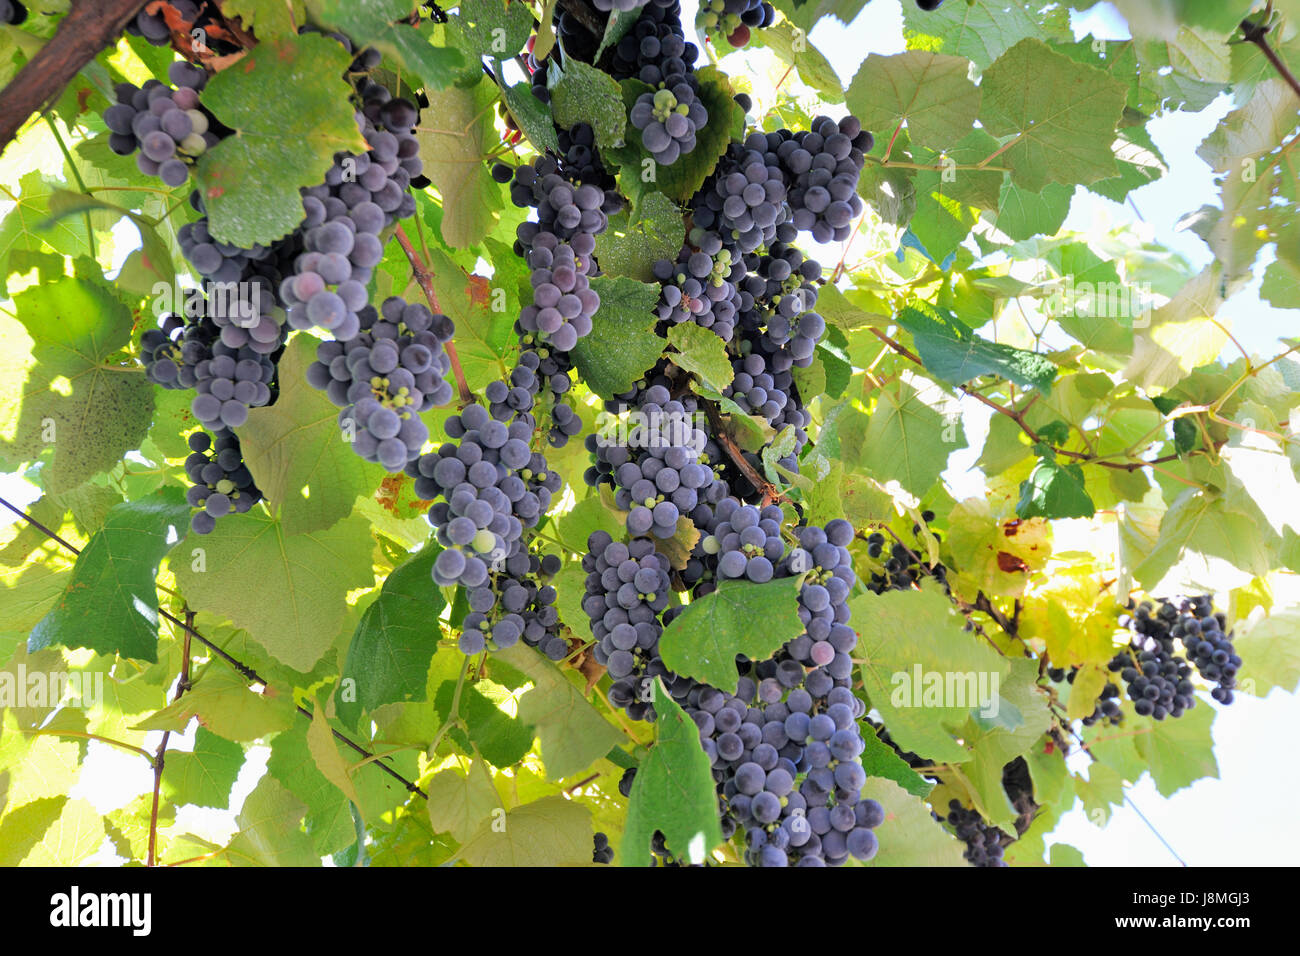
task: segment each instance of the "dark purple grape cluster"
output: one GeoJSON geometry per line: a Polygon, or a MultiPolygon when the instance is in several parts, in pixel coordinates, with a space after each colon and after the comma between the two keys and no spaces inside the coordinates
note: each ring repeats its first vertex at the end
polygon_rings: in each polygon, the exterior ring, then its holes
{"type": "Polygon", "coordinates": [[[610,844],[607,835],[603,832],[595,832],[593,839],[593,863],[600,864],[611,864],[614,858],[614,849],[610,844]]]}
{"type": "Polygon", "coordinates": [[[158,177],[167,187],[179,187],[187,182],[191,165],[221,138],[212,127],[215,121],[199,102],[199,92],[206,84],[207,74],[202,68],[183,61],[175,61],[168,68],[169,79],[177,85],[174,89],[155,79],[149,79],[140,89],[126,82],[118,84],[115,90],[117,102],[106,109],[103,118],[110,131],[109,146],[116,154],[125,156],[137,151],[137,166],[143,174],[158,177]]]}
{"type": "Polygon", "coordinates": [[[190,453],[185,462],[186,473],[192,485],[187,492],[187,502],[198,510],[192,515],[191,528],[197,534],[208,534],[215,528],[215,520],[232,512],[245,513],[263,498],[243,460],[239,440],[233,432],[224,429],[216,432],[215,440],[205,431],[196,431],[189,436],[190,453]]]}
{"type": "Polygon", "coordinates": [[[708,111],[700,100],[692,77],[683,75],[666,77],[661,88],[641,94],[630,110],[629,118],[632,125],[641,132],[642,144],[658,164],[670,167],[681,156],[691,153],[697,144],[697,132],[709,122],[708,111]]]}
{"type": "Polygon", "coordinates": [[[972,866],[994,868],[1008,866],[1003,857],[1005,835],[997,828],[985,822],[978,811],[964,807],[959,800],[953,799],[950,803],[946,820],[954,828],[957,838],[966,844],[963,856],[972,866]]]}
{"type": "Polygon", "coordinates": [[[368,303],[367,284],[384,251],[379,235],[395,220],[411,216],[416,208],[409,190],[411,179],[423,170],[415,130],[420,115],[415,105],[404,99],[393,98],[385,87],[370,82],[362,91],[363,106],[356,119],[370,149],[359,155],[337,153],[323,184],[303,191],[304,221],[302,225],[304,250],[295,264],[294,274],[284,279],[278,290],[292,328],[303,329],[318,326],[329,330],[342,342],[357,336],[360,327],[358,315],[368,303]]]}
{"type": "Polygon", "coordinates": [[[782,130],[782,141],[775,151],[787,174],[789,186],[788,200],[792,213],[792,221],[797,229],[811,233],[814,240],[822,243],[846,240],[851,233],[851,223],[854,217],[861,214],[863,206],[857,187],[865,155],[873,146],[873,138],[855,117],[847,116],[838,121],[822,116],[814,119],[811,130],[790,134],[782,130]]]}
{"type": "Polygon", "coordinates": [[[664,628],[659,618],[667,606],[670,588],[669,561],[655,550],[650,540],[641,537],[626,543],[614,541],[606,531],[596,531],[588,539],[588,553],[581,562],[587,574],[584,607],[597,642],[593,653],[596,661],[606,667],[612,682],[607,696],[614,705],[624,709],[632,719],[654,721],[653,698],[656,678],[668,674],[658,655],[658,642],[664,628]]]}
{"type": "Polygon", "coordinates": [[[359,332],[350,339],[325,341],[317,347],[317,359],[307,370],[307,380],[313,387],[324,390],[335,405],[341,408],[339,422],[345,436],[357,454],[396,473],[421,453],[429,432],[418,414],[449,402],[454,392],[446,377],[451,364],[443,347],[455,330],[446,315],[432,313],[426,306],[390,296],[377,311],[372,305],[363,306],[358,316],[359,332]]]}
{"type": "Polygon", "coordinates": [[[731,342],[738,315],[753,304],[737,286],[746,273],[743,261],[732,258],[732,251],[721,244],[716,237],[709,237],[699,250],[684,246],[675,262],[665,259],[657,260],[652,267],[653,274],[661,286],[661,295],[657,310],[658,318],[665,323],[678,324],[689,321],[711,330],[725,342],[731,342]]]}
{"type": "Polygon", "coordinates": [[[491,644],[494,648],[506,648],[523,639],[526,644],[536,647],[552,660],[561,660],[569,654],[569,643],[560,635],[558,612],[554,605],[556,596],[555,588],[544,581],[558,572],[562,561],[555,555],[541,556],[520,549],[501,563],[501,571],[491,573],[487,584],[465,589],[469,611],[462,625],[461,649],[468,654],[479,653],[491,644]]]}
{"type": "Polygon", "coordinates": [[[699,48],[693,43],[686,40],[680,19],[681,9],[678,0],[654,1],[645,6],[640,17],[632,28],[612,50],[609,59],[609,72],[617,80],[635,78],[653,87],[663,83],[668,76],[684,75],[692,71],[699,55],[699,48]]]}
{"type": "Polygon", "coordinates": [[[722,579],[742,579],[764,584],[772,579],[785,551],[785,545],[781,535],[781,523],[784,517],[779,506],[770,504],[764,508],[741,504],[737,498],[728,497],[719,502],[714,510],[718,523],[701,542],[704,552],[717,555],[717,578],[722,579]]]}

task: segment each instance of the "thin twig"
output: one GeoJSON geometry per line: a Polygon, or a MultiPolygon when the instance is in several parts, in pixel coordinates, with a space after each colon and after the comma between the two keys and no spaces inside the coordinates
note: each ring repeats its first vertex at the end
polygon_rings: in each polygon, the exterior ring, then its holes
{"type": "MultiPolygon", "coordinates": [[[[154,781],[150,819],[147,859],[146,865],[150,867],[156,866],[156,839],[162,775],[165,763],[165,755],[171,731],[165,730],[154,759],[154,781]]],[[[181,670],[172,704],[175,704],[191,687],[190,677],[191,635],[186,629],[183,639],[181,670]]],[[[192,627],[195,612],[185,609],[186,627],[192,627]]]]}
{"type": "MultiPolygon", "coordinates": [[[[431,309],[437,313],[441,312],[437,296],[432,284],[433,274],[415,250],[400,224],[395,231],[395,235],[410,263],[415,280],[423,291],[431,309]]],[[[443,346],[449,358],[461,401],[467,404],[473,401],[473,394],[469,388],[454,345],[452,341],[447,341],[443,346]]]]}
{"type": "Polygon", "coordinates": [[[712,430],[719,445],[742,473],[762,496],[762,506],[785,499],[775,485],[759,474],[752,464],[747,460],[730,435],[725,431],[717,410],[712,403],[706,401],[701,403],[704,408],[712,430]]]}
{"type": "Polygon", "coordinates": [[[1248,20],[1243,20],[1240,25],[1246,41],[1255,44],[1269,61],[1285,82],[1290,86],[1297,96],[1300,96],[1300,82],[1280,57],[1267,42],[1266,36],[1270,29],[1266,23],[1255,24],[1248,20]]]}

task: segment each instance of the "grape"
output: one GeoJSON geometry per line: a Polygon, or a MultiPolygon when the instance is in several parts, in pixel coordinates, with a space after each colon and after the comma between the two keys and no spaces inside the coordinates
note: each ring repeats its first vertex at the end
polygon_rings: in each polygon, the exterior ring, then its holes
{"type": "Polygon", "coordinates": [[[670,166],[682,155],[688,154],[695,148],[697,131],[708,124],[708,112],[698,98],[697,89],[693,75],[678,74],[666,77],[660,89],[640,94],[630,111],[629,118],[632,125],[641,131],[643,145],[659,164],[670,166]]]}

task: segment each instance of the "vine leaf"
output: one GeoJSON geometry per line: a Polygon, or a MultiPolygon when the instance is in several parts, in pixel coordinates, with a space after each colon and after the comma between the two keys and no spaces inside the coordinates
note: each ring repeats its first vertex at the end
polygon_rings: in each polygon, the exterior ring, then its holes
{"type": "Polygon", "coordinates": [[[1049,390],[1058,370],[1054,364],[1044,356],[1000,343],[989,342],[977,336],[945,309],[919,303],[900,311],[897,317],[898,324],[913,335],[922,362],[928,372],[954,385],[961,385],[981,375],[999,375],[1021,386],[1049,390]]]}
{"type": "Polygon", "coordinates": [[[496,138],[491,107],[498,94],[497,87],[480,74],[468,87],[455,86],[427,91],[430,106],[423,112],[426,118],[415,131],[426,175],[437,189],[442,199],[441,236],[448,246],[460,248],[477,244],[490,232],[502,203],[501,193],[482,159],[496,138]]]}
{"type": "Polygon", "coordinates": [[[1036,39],[1023,39],[1008,50],[985,70],[981,84],[983,96],[979,117],[987,131],[996,137],[1016,137],[998,160],[1011,169],[1012,180],[1034,193],[1054,182],[1067,185],[1092,183],[1117,176],[1119,171],[1111,148],[1127,97],[1123,85],[1100,70],[1074,61],[1036,39]]]}
{"type": "Polygon", "coordinates": [[[307,383],[306,369],[315,359],[317,340],[301,332],[289,342],[280,362],[280,394],[274,405],[252,409],[239,434],[241,451],[260,489],[287,533],[296,535],[328,528],[351,513],[356,498],[369,490],[377,473],[349,445],[339,428],[339,410],[324,394],[307,383]]]}
{"type": "Polygon", "coordinates": [[[660,683],[655,683],[654,707],[657,713],[655,743],[638,768],[631,791],[622,843],[617,854],[622,866],[645,866],[651,863],[651,841],[656,830],[663,833],[668,850],[677,858],[693,864],[702,863],[710,852],[722,842],[715,785],[708,758],[700,744],[698,728],[660,683]]]}
{"type": "Polygon", "coordinates": [[[641,376],[654,365],[663,352],[664,342],[654,331],[656,320],[654,310],[660,294],[657,286],[625,278],[596,277],[591,280],[591,288],[600,296],[601,304],[593,319],[592,332],[580,339],[571,354],[576,368],[589,388],[602,398],[611,399],[618,394],[628,391],[641,376]]]}
{"type": "Polygon", "coordinates": [[[472,761],[466,773],[455,767],[436,773],[426,786],[429,821],[435,831],[448,833],[460,843],[467,843],[501,803],[490,773],[483,761],[472,761]]]}
{"type": "Polygon", "coordinates": [[[906,121],[911,143],[942,149],[956,144],[968,134],[979,111],[981,89],[969,80],[970,61],[964,57],[939,54],[924,50],[911,50],[894,56],[869,55],[859,68],[847,91],[846,102],[852,112],[877,138],[888,137],[899,124],[906,121]]]}
{"type": "MultiPolygon", "coordinates": [[[[458,715],[468,729],[467,733],[459,728],[454,728],[448,733],[468,753],[476,746],[483,756],[496,767],[506,768],[518,763],[531,748],[535,735],[533,727],[501,710],[496,702],[477,688],[483,687],[492,692],[489,681],[480,681],[477,685],[462,687],[458,715]]],[[[440,714],[451,714],[456,681],[448,679],[440,685],[435,694],[435,707],[440,714]]]]}
{"type": "Polygon", "coordinates": [[[337,713],[344,723],[355,729],[362,713],[371,711],[383,704],[425,700],[429,664],[436,650],[440,631],[438,619],[446,605],[441,589],[432,586],[431,568],[441,548],[431,542],[410,560],[390,572],[377,598],[368,606],[351,639],[336,699],[337,713]]]}
{"type": "Polygon", "coordinates": [[[885,821],[873,831],[877,835],[880,848],[874,858],[865,865],[876,867],[905,866],[967,866],[962,854],[964,845],[933,820],[928,805],[918,796],[908,792],[892,780],[881,777],[871,777],[862,789],[862,798],[877,800],[885,810],[885,821]]]}
{"type": "Polygon", "coordinates": [[[159,622],[156,577],[161,559],[171,549],[170,534],[187,522],[189,509],[178,489],[171,488],[145,499],[116,505],[108,512],[103,529],[95,533],[79,556],[60,601],[34,628],[27,643],[30,653],[57,644],[71,647],[88,647],[99,653],[155,662],[159,622]]]}
{"type": "Polygon", "coordinates": [[[1020,484],[1020,498],[1016,506],[1016,514],[1023,518],[1039,517],[1048,518],[1087,518],[1095,514],[1097,508],[1086,490],[1082,466],[1075,464],[1060,464],[1051,453],[1042,456],[1029,477],[1020,484]]]}
{"type": "Polygon", "coordinates": [[[251,690],[243,677],[221,664],[212,664],[194,683],[192,689],[171,704],[136,724],[132,729],[145,731],[158,730],[184,731],[191,720],[197,717],[200,724],[222,738],[234,741],[250,741],[289,728],[294,720],[294,708],[291,700],[270,690],[260,694],[251,690]]]}
{"type": "Polygon", "coordinates": [[[581,689],[568,680],[565,673],[534,649],[520,643],[494,656],[517,668],[533,682],[533,689],[523,694],[519,704],[519,720],[535,726],[541,745],[541,754],[549,779],[559,780],[579,772],[607,753],[621,741],[621,735],[586,698],[581,689]]]}
{"type": "Polygon", "coordinates": [[[337,41],[323,35],[309,34],[264,41],[248,52],[238,65],[215,75],[204,89],[204,103],[222,122],[236,131],[205,153],[198,163],[197,177],[214,238],[246,248],[256,243],[269,243],[291,232],[305,218],[299,190],[322,182],[336,152],[343,150],[361,154],[366,148],[349,101],[350,87],[343,78],[352,58],[337,41]]]}
{"type": "Polygon", "coordinates": [[[869,778],[876,777],[892,780],[910,794],[920,798],[925,798],[935,785],[922,777],[906,763],[889,745],[880,740],[876,729],[868,725],[863,728],[864,751],[861,756],[862,765],[869,778]]]}
{"type": "Polygon", "coordinates": [[[1153,722],[1149,733],[1139,734],[1134,738],[1134,744],[1140,758],[1144,760],[1158,792],[1166,797],[1202,778],[1218,778],[1218,765],[1214,754],[1211,727],[1216,715],[1214,709],[1202,702],[1176,720],[1153,722]]]}
{"type": "Polygon", "coordinates": [[[803,632],[803,625],[797,613],[800,578],[789,577],[758,584],[745,580],[723,580],[717,590],[694,601],[666,627],[660,639],[660,652],[666,666],[675,673],[693,678],[725,690],[734,690],[738,680],[735,659],[739,653],[753,660],[765,660],[783,645],[803,632]]]}
{"type": "Polygon", "coordinates": [[[495,815],[481,825],[476,833],[461,849],[459,857],[474,866],[491,867],[573,866],[591,864],[592,850],[591,812],[587,807],[555,794],[514,808],[501,816],[495,815]]]}
{"type": "Polygon", "coordinates": [[[225,739],[201,726],[196,731],[192,751],[171,752],[166,755],[166,772],[163,776],[163,786],[168,798],[177,804],[192,804],[205,807],[224,808],[228,805],[231,790],[244,762],[244,750],[239,744],[225,739]]]}
{"type": "Polygon", "coordinates": [[[1234,645],[1244,662],[1237,680],[1241,684],[1251,681],[1251,694],[1263,697],[1275,686],[1292,693],[1300,681],[1300,611],[1292,608],[1250,620],[1234,640],[1234,645]]]}
{"type": "Polygon", "coordinates": [[[424,33],[401,22],[412,13],[412,4],[406,0],[306,0],[314,21],[326,27],[342,31],[361,46],[372,46],[420,79],[427,91],[443,89],[455,81],[465,62],[461,52],[452,46],[434,46],[424,33]]]}
{"type": "Polygon", "coordinates": [[[691,321],[670,326],[667,333],[668,342],[677,352],[667,354],[678,367],[697,376],[709,389],[720,390],[730,385],[734,376],[734,370],[726,352],[726,345],[717,334],[691,321]]]}
{"type": "Polygon", "coordinates": [[[0,360],[0,450],[10,464],[35,459],[51,448],[54,455],[41,479],[45,489],[53,494],[67,491],[120,463],[127,451],[137,448],[148,430],[153,410],[153,388],[139,371],[113,361],[116,354],[128,343],[132,326],[131,312],[102,285],[79,277],[63,276],[54,281],[27,288],[14,298],[17,321],[0,315],[0,333],[10,345],[0,360]]]}
{"type": "Polygon", "coordinates": [[[622,94],[618,84],[607,74],[575,58],[566,59],[563,70],[553,63],[550,87],[553,123],[566,130],[579,123],[587,123],[592,127],[597,147],[603,151],[623,146],[627,120],[622,94]]]}
{"type": "Polygon", "coordinates": [[[265,775],[247,797],[236,820],[239,830],[227,846],[226,856],[235,866],[320,866],[320,861],[309,835],[301,830],[300,824],[308,808],[272,775],[265,775]]]}
{"type": "Polygon", "coordinates": [[[681,211],[675,203],[659,192],[649,192],[641,197],[634,211],[624,210],[610,217],[607,229],[596,238],[596,257],[605,276],[624,276],[644,282],[655,282],[651,266],[659,259],[675,260],[684,238],[684,228],[681,211]]]}
{"type": "Polygon", "coordinates": [[[344,598],[347,591],[372,584],[371,542],[367,521],[353,514],[327,529],[303,534],[289,534],[279,520],[252,512],[224,517],[209,536],[190,535],[181,547],[186,555],[199,548],[203,562],[189,561],[173,567],[180,588],[194,609],[227,616],[282,663],[300,671],[309,671],[334,643],[348,610],[344,598]],[[263,595],[265,599],[231,602],[231,594],[263,595]]]}

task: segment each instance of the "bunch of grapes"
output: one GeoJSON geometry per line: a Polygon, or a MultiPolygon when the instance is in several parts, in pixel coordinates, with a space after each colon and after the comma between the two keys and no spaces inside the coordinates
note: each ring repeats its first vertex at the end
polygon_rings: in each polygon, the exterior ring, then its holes
{"type": "Polygon", "coordinates": [[[654,1],[645,6],[640,17],[632,28],[612,50],[609,59],[609,72],[617,80],[635,78],[653,87],[658,87],[669,76],[683,75],[692,72],[700,50],[694,43],[686,40],[680,21],[681,9],[678,0],[654,1]]]}
{"type": "Polygon", "coordinates": [[[1007,867],[1006,862],[1002,859],[1005,835],[997,828],[985,822],[977,810],[965,808],[958,799],[950,800],[947,822],[954,827],[957,838],[967,845],[963,856],[972,865],[978,867],[1007,867]]]}
{"type": "Polygon", "coordinates": [[[295,262],[295,274],[282,281],[279,290],[291,327],[299,330],[317,326],[330,330],[343,342],[356,336],[360,329],[359,312],[369,303],[366,285],[382,256],[383,245],[379,236],[394,220],[412,216],[415,206],[409,191],[411,178],[422,171],[414,129],[420,117],[416,106],[405,99],[394,99],[385,87],[369,82],[362,92],[363,107],[356,119],[370,149],[361,155],[338,153],[322,184],[304,191],[303,252],[295,262]]]}
{"type": "Polygon", "coordinates": [[[243,460],[238,438],[231,431],[224,429],[216,432],[215,443],[208,433],[199,430],[191,434],[188,441],[191,452],[185,463],[186,474],[193,485],[187,490],[187,500],[190,506],[198,509],[191,518],[192,531],[199,534],[208,534],[214,529],[216,519],[232,512],[245,513],[263,497],[243,460]]]}
{"type": "Polygon", "coordinates": [[[797,229],[811,233],[814,240],[822,243],[846,240],[851,233],[851,221],[862,212],[862,201],[856,192],[865,154],[872,148],[873,138],[855,117],[847,116],[838,121],[822,116],[814,119],[811,130],[790,134],[783,131],[776,154],[787,174],[789,186],[788,200],[792,211],[792,221],[797,229]]]}
{"type": "Polygon", "coordinates": [[[652,273],[662,287],[656,314],[661,322],[675,324],[691,321],[714,332],[725,342],[731,341],[738,315],[749,305],[748,300],[737,286],[746,273],[743,261],[732,259],[732,252],[713,236],[713,242],[706,241],[698,251],[687,246],[680,251],[676,262],[661,258],[653,264],[652,273]]]}
{"type": "Polygon", "coordinates": [[[696,147],[696,133],[708,123],[708,112],[698,97],[697,89],[686,75],[668,76],[660,89],[640,94],[630,111],[629,118],[633,126],[641,132],[643,145],[658,163],[665,166],[672,165],[682,155],[688,154],[696,147]]]}
{"type": "Polygon", "coordinates": [[[605,666],[612,681],[608,694],[610,701],[636,720],[654,720],[653,697],[654,678],[668,674],[658,655],[658,642],[663,629],[660,616],[667,606],[670,587],[668,559],[656,551],[648,539],[638,538],[626,543],[614,541],[606,531],[594,531],[588,539],[588,553],[581,562],[587,574],[584,607],[597,642],[594,652],[595,661],[605,666]]]}
{"type": "Polygon", "coordinates": [[[593,839],[593,863],[602,864],[607,864],[612,863],[614,856],[614,849],[609,843],[608,836],[602,832],[595,832],[593,839]]]}
{"type": "Polygon", "coordinates": [[[775,8],[766,0],[706,0],[700,6],[696,25],[706,33],[726,38],[730,46],[738,48],[745,46],[751,38],[751,29],[770,27],[775,19],[775,8]]]}
{"type": "Polygon", "coordinates": [[[450,402],[453,392],[445,377],[451,365],[443,346],[450,340],[455,330],[448,316],[432,313],[426,306],[390,296],[378,310],[366,304],[358,315],[359,332],[352,338],[322,342],[317,348],[317,360],[308,367],[306,377],[311,386],[325,391],[332,402],[342,409],[338,419],[355,452],[368,461],[375,461],[394,473],[418,456],[429,436],[419,413],[450,402]]]}
{"type": "Polygon", "coordinates": [[[200,156],[219,141],[220,137],[212,127],[216,120],[199,103],[199,91],[206,85],[207,75],[203,69],[183,61],[175,61],[168,68],[169,79],[177,85],[174,89],[155,79],[149,79],[140,89],[125,81],[115,88],[117,102],[106,109],[103,118],[110,131],[109,146],[116,154],[126,156],[138,150],[137,165],[144,175],[157,176],[167,187],[179,187],[188,180],[190,167],[200,156]]]}

